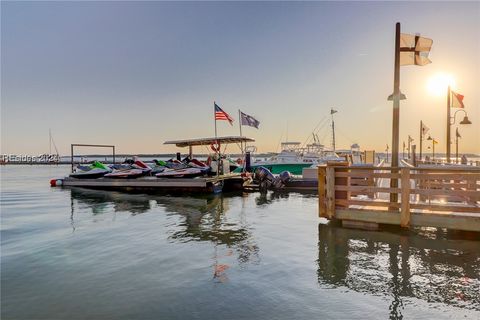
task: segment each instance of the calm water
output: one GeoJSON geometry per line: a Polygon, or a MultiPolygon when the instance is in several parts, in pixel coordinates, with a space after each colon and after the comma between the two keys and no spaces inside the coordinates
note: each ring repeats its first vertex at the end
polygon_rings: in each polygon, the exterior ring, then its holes
{"type": "Polygon", "coordinates": [[[268,193],[265,197],[257,193],[196,197],[179,197],[53,188],[48,185],[49,178],[63,176],[68,170],[68,166],[8,166],[1,169],[1,319],[247,319],[394,318],[419,319],[480,318],[480,240],[458,240],[458,236],[432,230],[374,232],[351,230],[326,225],[326,221],[317,218],[317,198],[313,195],[268,193]]]}

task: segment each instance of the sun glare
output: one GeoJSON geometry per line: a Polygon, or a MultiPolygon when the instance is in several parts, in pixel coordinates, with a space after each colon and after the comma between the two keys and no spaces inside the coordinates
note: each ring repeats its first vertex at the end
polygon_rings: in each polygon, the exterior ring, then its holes
{"type": "Polygon", "coordinates": [[[449,85],[450,85],[453,90],[455,87],[455,80],[453,76],[449,74],[443,73],[439,73],[434,75],[428,80],[427,86],[428,90],[432,95],[437,96],[446,96],[447,94],[447,89],[449,85]]]}

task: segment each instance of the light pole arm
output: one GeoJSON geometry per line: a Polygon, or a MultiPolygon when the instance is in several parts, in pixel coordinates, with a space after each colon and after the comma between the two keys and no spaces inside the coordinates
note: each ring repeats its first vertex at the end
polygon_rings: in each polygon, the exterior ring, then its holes
{"type": "Polygon", "coordinates": [[[450,125],[453,125],[455,123],[456,119],[456,114],[461,111],[462,112],[466,115],[464,116],[467,116],[467,114],[465,110],[464,109],[460,109],[456,111],[453,116],[450,117],[450,125]]]}

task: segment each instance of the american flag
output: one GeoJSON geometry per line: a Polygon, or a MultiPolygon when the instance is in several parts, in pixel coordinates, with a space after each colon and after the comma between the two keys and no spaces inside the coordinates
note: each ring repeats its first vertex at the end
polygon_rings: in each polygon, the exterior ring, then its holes
{"type": "Polygon", "coordinates": [[[215,114],[215,120],[227,120],[232,126],[234,120],[214,102],[215,114]]]}

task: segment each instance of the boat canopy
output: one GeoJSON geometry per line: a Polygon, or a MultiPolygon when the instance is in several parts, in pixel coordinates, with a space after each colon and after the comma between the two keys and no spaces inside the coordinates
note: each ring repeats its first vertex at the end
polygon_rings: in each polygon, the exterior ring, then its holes
{"type": "Polygon", "coordinates": [[[241,136],[227,136],[225,137],[221,137],[203,138],[193,139],[179,140],[165,141],[164,144],[173,144],[179,147],[187,147],[194,146],[211,145],[216,143],[225,144],[235,143],[248,142],[253,142],[256,140],[241,136]]]}

